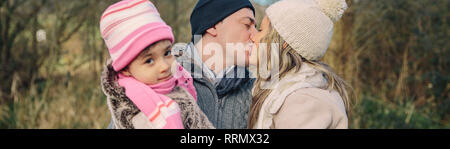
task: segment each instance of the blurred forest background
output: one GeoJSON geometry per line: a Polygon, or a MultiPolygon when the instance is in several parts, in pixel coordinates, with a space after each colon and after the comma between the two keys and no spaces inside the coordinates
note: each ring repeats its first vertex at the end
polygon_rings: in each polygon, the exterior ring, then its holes
{"type": "MultiPolygon", "coordinates": [[[[449,11],[450,5],[448,0],[347,0],[349,7],[341,21],[336,24],[334,37],[324,60],[340,75],[353,86],[356,95],[350,122],[350,128],[380,128],[384,129],[401,128],[450,128],[450,111],[449,40],[449,11]]],[[[99,32],[99,18],[104,10],[118,0],[0,0],[0,77],[1,81],[0,92],[0,128],[106,128],[110,120],[110,115],[100,85],[100,75],[103,65],[109,56],[99,32]]],[[[151,0],[158,8],[162,17],[173,29],[177,42],[188,42],[190,38],[189,16],[197,0],[151,0]]],[[[263,19],[265,7],[275,0],[255,0],[256,16],[259,22],[263,19]]]]}

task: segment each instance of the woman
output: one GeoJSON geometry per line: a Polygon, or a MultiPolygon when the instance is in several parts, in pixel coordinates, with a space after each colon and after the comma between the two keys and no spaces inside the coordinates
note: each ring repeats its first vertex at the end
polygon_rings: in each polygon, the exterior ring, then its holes
{"type": "MultiPolygon", "coordinates": [[[[268,77],[264,77],[258,76],[253,92],[253,97],[249,119],[249,128],[262,129],[308,128],[334,129],[343,129],[348,128],[348,119],[347,114],[350,108],[350,100],[346,88],[350,87],[326,65],[319,61],[323,56],[327,49],[332,35],[334,22],[338,21],[347,7],[345,0],[282,0],[270,6],[266,11],[266,15],[263,20],[261,26],[261,31],[252,38],[256,45],[252,52],[250,63],[254,65],[260,64],[264,59],[260,56],[263,52],[269,56],[274,52],[272,50],[277,50],[280,55],[275,57],[279,64],[277,67],[268,65],[263,67],[268,70],[278,69],[280,71],[268,77]],[[266,84],[275,78],[279,78],[279,80],[272,84],[266,84]],[[278,45],[273,49],[270,43],[275,43],[278,45]],[[263,46],[267,47],[267,51],[260,51],[263,46]],[[274,88],[265,88],[265,86],[270,86],[274,88]]],[[[278,63],[269,59],[266,64],[276,64],[278,63]]]]}

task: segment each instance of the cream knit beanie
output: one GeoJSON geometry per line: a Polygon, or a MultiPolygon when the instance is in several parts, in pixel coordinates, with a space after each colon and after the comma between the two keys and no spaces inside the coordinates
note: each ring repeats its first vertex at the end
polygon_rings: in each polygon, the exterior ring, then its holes
{"type": "Polygon", "coordinates": [[[347,7],[345,0],[282,0],[276,3],[275,3],[267,8],[266,13],[271,23],[283,39],[303,57],[309,60],[318,60],[322,58],[327,50],[333,33],[333,24],[340,19],[347,7]]]}

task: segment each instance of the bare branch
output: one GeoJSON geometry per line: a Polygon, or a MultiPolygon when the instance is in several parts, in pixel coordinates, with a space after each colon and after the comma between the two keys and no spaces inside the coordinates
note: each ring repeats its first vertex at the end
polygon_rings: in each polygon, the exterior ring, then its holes
{"type": "MultiPolygon", "coordinates": [[[[15,39],[17,36],[18,35],[23,32],[25,28],[29,23],[29,22],[34,19],[31,19],[37,17],[38,12],[40,11],[43,5],[41,2],[41,4],[36,6],[33,10],[28,16],[30,17],[26,18],[24,23],[17,23],[17,25],[12,32],[9,37],[9,41],[7,43],[7,49],[9,49],[11,48],[13,44],[15,39]]],[[[45,3],[44,1],[43,3],[45,3]]]]}
{"type": "Polygon", "coordinates": [[[79,23],[73,30],[68,33],[70,34],[66,34],[68,35],[64,37],[59,39],[58,43],[62,43],[65,42],[71,38],[84,24],[85,23],[79,23]]]}

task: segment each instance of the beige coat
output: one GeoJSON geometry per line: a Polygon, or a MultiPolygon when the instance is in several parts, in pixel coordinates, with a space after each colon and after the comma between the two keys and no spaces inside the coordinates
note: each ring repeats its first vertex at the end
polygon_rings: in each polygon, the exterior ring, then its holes
{"type": "Polygon", "coordinates": [[[259,129],[344,129],[348,128],[348,119],[343,101],[339,93],[333,90],[325,90],[327,82],[321,73],[306,64],[304,64],[299,72],[289,74],[273,85],[274,87],[271,93],[264,102],[255,125],[254,128],[259,129]]]}
{"type": "Polygon", "coordinates": [[[273,124],[270,128],[281,129],[289,128],[324,129],[344,129],[348,128],[348,121],[343,103],[341,98],[337,92],[331,92],[326,90],[315,88],[307,88],[303,89],[299,89],[294,92],[287,97],[284,102],[279,111],[274,115],[273,120],[273,124]]]}

